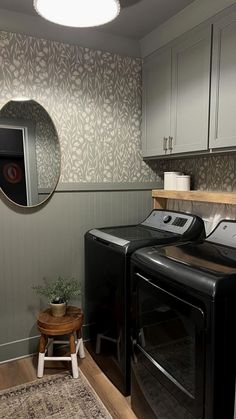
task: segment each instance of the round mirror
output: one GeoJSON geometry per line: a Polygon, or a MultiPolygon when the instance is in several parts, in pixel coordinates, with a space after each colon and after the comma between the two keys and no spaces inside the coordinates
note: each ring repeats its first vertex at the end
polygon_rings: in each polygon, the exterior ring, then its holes
{"type": "Polygon", "coordinates": [[[0,110],[0,187],[6,196],[15,203],[22,206],[35,206],[45,201],[53,192],[57,184],[60,173],[60,146],[58,136],[54,125],[49,115],[43,107],[34,100],[11,100],[0,110]]]}

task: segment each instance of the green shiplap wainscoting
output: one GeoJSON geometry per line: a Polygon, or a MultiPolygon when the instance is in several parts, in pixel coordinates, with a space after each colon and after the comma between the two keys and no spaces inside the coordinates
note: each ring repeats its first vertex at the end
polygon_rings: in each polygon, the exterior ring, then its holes
{"type": "MultiPolygon", "coordinates": [[[[102,190],[97,186],[96,190],[76,190],[72,191],[59,186],[58,190],[46,204],[38,209],[18,209],[6,203],[4,198],[0,200],[0,235],[1,239],[0,252],[0,362],[37,352],[38,338],[39,334],[35,325],[37,313],[46,306],[46,302],[33,292],[31,285],[40,283],[43,277],[52,278],[60,276],[80,278],[83,289],[84,273],[84,234],[88,229],[96,227],[137,223],[143,220],[151,210],[152,206],[151,190],[153,186],[149,184],[149,190],[140,186],[140,190],[102,190]]],[[[82,293],[81,300],[73,302],[86,307],[82,293]]],[[[84,337],[87,338],[86,327],[86,312],[85,315],[84,337]]]]}

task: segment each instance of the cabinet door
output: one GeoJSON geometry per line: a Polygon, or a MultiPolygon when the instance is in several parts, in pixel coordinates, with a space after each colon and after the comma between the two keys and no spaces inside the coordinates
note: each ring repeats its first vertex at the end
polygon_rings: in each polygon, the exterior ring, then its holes
{"type": "Polygon", "coordinates": [[[182,41],[172,48],[172,92],[171,115],[171,132],[173,153],[192,152],[208,149],[208,133],[209,111],[210,81],[211,49],[211,26],[197,31],[187,36],[186,40],[182,41]]]}
{"type": "Polygon", "coordinates": [[[144,62],[143,71],[143,124],[142,128],[143,132],[142,139],[143,156],[148,157],[166,154],[167,152],[167,142],[164,138],[170,136],[170,109],[171,87],[171,51],[170,48],[157,52],[150,57],[144,62]]]}
{"type": "Polygon", "coordinates": [[[211,114],[210,123],[210,148],[218,148],[236,146],[236,56],[235,52],[236,38],[236,13],[235,13],[223,18],[214,24],[213,31],[213,51],[212,74],[211,114]]]}

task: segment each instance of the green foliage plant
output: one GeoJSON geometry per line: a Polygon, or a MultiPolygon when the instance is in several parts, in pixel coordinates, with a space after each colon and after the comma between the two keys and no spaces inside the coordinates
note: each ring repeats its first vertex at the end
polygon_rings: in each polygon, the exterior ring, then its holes
{"type": "Polygon", "coordinates": [[[59,276],[58,278],[53,281],[50,281],[45,278],[43,280],[45,285],[39,285],[31,287],[36,291],[36,293],[43,296],[47,298],[49,303],[53,303],[57,304],[61,303],[65,303],[67,304],[70,299],[81,294],[81,289],[79,284],[77,280],[73,278],[64,278],[59,276]]]}

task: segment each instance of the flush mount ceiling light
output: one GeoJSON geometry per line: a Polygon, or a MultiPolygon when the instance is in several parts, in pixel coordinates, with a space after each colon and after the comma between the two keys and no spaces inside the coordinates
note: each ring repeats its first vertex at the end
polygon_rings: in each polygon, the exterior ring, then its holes
{"type": "Polygon", "coordinates": [[[61,25],[73,27],[90,27],[102,25],[116,18],[120,11],[120,5],[118,0],[34,0],[34,8],[39,15],[47,20],[61,25]]]}

